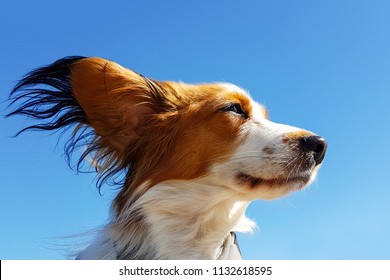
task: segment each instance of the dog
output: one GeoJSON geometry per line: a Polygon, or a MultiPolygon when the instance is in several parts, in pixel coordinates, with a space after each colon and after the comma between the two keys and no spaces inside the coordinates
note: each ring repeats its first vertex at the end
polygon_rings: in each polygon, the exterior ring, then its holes
{"type": "Polygon", "coordinates": [[[87,159],[97,171],[98,188],[107,183],[118,185],[120,189],[112,204],[112,212],[110,220],[100,233],[98,238],[77,255],[76,259],[241,259],[235,232],[251,231],[255,223],[245,216],[245,211],[250,202],[257,199],[270,200],[304,188],[314,180],[324,158],[328,143],[323,138],[303,129],[271,122],[266,108],[254,101],[246,91],[230,83],[209,83],[194,85],[181,82],[159,81],[147,78],[114,62],[102,58],[73,56],[60,59],[52,64],[32,71],[17,83],[11,93],[11,106],[18,106],[7,116],[24,115],[40,121],[22,130],[56,130],[74,126],[74,132],[64,147],[68,160],[78,147],[83,147],[84,151],[79,157],[75,167],[78,171],[87,159]]]}

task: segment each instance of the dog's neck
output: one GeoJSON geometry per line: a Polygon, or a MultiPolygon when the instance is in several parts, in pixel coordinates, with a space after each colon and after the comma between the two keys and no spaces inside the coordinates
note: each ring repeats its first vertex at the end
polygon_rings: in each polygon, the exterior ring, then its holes
{"type": "Polygon", "coordinates": [[[200,181],[195,182],[172,181],[153,186],[146,192],[123,213],[118,218],[112,226],[114,241],[117,257],[124,258],[173,259],[217,259],[223,250],[223,244],[230,232],[235,231],[250,231],[255,224],[246,218],[244,213],[249,203],[248,201],[240,201],[238,194],[225,187],[216,187],[200,181]]]}

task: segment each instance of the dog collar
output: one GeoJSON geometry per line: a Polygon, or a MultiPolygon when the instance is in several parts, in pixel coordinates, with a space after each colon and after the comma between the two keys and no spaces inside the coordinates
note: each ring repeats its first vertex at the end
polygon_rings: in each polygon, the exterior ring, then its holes
{"type": "Polygon", "coordinates": [[[235,232],[230,232],[230,233],[225,240],[223,244],[221,249],[222,249],[221,253],[217,259],[220,260],[241,260],[242,258],[241,253],[235,232]]]}

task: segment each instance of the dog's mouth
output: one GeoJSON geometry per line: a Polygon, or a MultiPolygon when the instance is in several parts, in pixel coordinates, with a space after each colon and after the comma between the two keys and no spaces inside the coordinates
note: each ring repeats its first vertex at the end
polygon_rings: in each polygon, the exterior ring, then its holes
{"type": "Polygon", "coordinates": [[[289,185],[293,185],[298,188],[303,188],[307,185],[311,178],[310,174],[304,173],[306,174],[300,174],[292,175],[284,177],[279,177],[267,179],[259,177],[255,177],[244,173],[239,173],[236,177],[238,181],[242,184],[247,186],[251,188],[256,188],[261,186],[265,186],[269,187],[274,188],[281,186],[289,185]]]}

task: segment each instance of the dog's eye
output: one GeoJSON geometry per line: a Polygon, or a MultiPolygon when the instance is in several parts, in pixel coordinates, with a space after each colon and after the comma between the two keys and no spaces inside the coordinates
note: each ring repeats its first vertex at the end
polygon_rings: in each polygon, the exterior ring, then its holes
{"type": "Polygon", "coordinates": [[[223,112],[230,112],[243,116],[244,118],[248,118],[248,117],[247,113],[243,110],[240,104],[236,103],[235,103],[227,106],[222,109],[223,112]]]}

